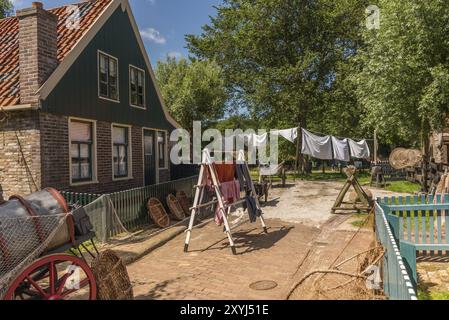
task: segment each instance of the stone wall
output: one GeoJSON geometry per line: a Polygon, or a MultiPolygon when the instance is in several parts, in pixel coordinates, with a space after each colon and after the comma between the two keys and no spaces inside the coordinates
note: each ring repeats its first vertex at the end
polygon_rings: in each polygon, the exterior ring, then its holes
{"type": "Polygon", "coordinates": [[[13,112],[7,113],[6,119],[2,113],[0,115],[0,198],[7,200],[11,195],[16,194],[26,195],[37,190],[35,185],[40,186],[41,182],[39,117],[37,111],[23,111],[21,112],[13,112]]]}

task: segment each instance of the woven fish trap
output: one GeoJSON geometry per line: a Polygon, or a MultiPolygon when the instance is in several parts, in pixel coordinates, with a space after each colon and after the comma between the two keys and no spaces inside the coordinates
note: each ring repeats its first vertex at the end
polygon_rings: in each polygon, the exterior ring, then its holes
{"type": "Polygon", "coordinates": [[[177,199],[173,194],[169,194],[166,199],[167,203],[168,206],[172,215],[173,216],[177,219],[179,220],[183,220],[185,218],[185,214],[182,207],[177,199]]]}
{"type": "Polygon", "coordinates": [[[184,191],[179,191],[176,193],[176,197],[183,210],[185,215],[188,216],[190,215],[190,211],[191,203],[186,194],[184,191]]]}
{"type": "Polygon", "coordinates": [[[157,198],[150,198],[147,203],[147,207],[150,217],[154,223],[156,223],[159,227],[164,228],[168,227],[170,224],[170,218],[162,204],[157,198]]]}
{"type": "Polygon", "coordinates": [[[132,285],[126,268],[122,261],[113,250],[107,250],[100,253],[92,263],[91,268],[96,280],[98,289],[97,298],[100,300],[134,300],[132,285]]]}

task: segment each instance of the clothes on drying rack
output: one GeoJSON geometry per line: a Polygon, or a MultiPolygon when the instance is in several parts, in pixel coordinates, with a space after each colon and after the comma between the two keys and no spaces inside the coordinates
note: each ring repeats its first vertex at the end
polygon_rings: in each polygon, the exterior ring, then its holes
{"type": "MultiPolygon", "coordinates": [[[[233,181],[222,182],[220,185],[220,190],[222,195],[222,199],[225,204],[231,204],[239,200],[240,200],[240,184],[238,180],[231,180],[233,181]]],[[[225,209],[221,208],[219,204],[217,204],[215,212],[215,221],[217,225],[221,225],[223,222],[223,216],[225,209]]]]}
{"type": "Polygon", "coordinates": [[[358,142],[356,142],[352,139],[348,139],[351,155],[353,158],[366,159],[370,158],[370,150],[366,140],[362,140],[358,142]]]}
{"type": "Polygon", "coordinates": [[[234,163],[213,163],[214,167],[216,171],[218,179],[220,183],[233,181],[235,176],[236,164],[234,163]]]}
{"type": "Polygon", "coordinates": [[[257,203],[254,197],[252,196],[246,196],[246,207],[249,217],[250,222],[252,223],[256,221],[257,217],[260,217],[262,213],[261,209],[257,206],[257,203]]]}
{"type": "Polygon", "coordinates": [[[340,140],[335,137],[332,136],[332,144],[334,159],[337,160],[348,162],[350,161],[350,155],[348,143],[348,139],[346,139],[340,140]]]}
{"type": "Polygon", "coordinates": [[[305,129],[302,129],[302,148],[301,153],[306,154],[318,159],[327,160],[332,160],[332,146],[331,137],[329,136],[320,137],[311,133],[305,129]]]}
{"type": "Polygon", "coordinates": [[[239,182],[240,186],[240,191],[250,190],[251,182],[251,177],[246,165],[247,164],[236,164],[236,177],[239,182]]]}

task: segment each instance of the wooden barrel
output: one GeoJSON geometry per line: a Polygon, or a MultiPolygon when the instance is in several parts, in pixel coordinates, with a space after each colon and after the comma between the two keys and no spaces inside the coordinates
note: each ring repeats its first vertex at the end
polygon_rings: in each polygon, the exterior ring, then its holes
{"type": "MultiPolygon", "coordinates": [[[[32,253],[35,250],[46,240],[52,231],[51,228],[58,226],[61,217],[55,215],[66,214],[70,211],[66,202],[59,192],[52,188],[48,188],[23,197],[19,196],[13,196],[7,201],[0,205],[0,257],[4,260],[8,258],[20,259],[20,256],[32,253]],[[37,217],[34,219],[27,219],[30,217],[37,217]],[[46,216],[46,218],[39,218],[46,216]]],[[[46,247],[45,252],[55,249],[74,240],[73,220],[65,218],[64,223],[46,247]]]]}

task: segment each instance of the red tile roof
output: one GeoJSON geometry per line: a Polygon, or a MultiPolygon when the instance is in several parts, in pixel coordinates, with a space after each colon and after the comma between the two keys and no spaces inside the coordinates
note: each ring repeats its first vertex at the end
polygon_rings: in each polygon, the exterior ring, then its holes
{"type": "MultiPolygon", "coordinates": [[[[11,17],[0,20],[0,106],[8,106],[20,104],[19,67],[19,52],[18,33],[19,25],[17,17],[11,17]]],[[[66,6],[56,8],[48,10],[58,17],[58,59],[60,63],[73,48],[78,41],[83,37],[95,21],[113,0],[98,0],[94,1],[87,1],[75,4],[79,8],[80,16],[79,29],[66,28],[66,23],[71,13],[66,6]]]]}

